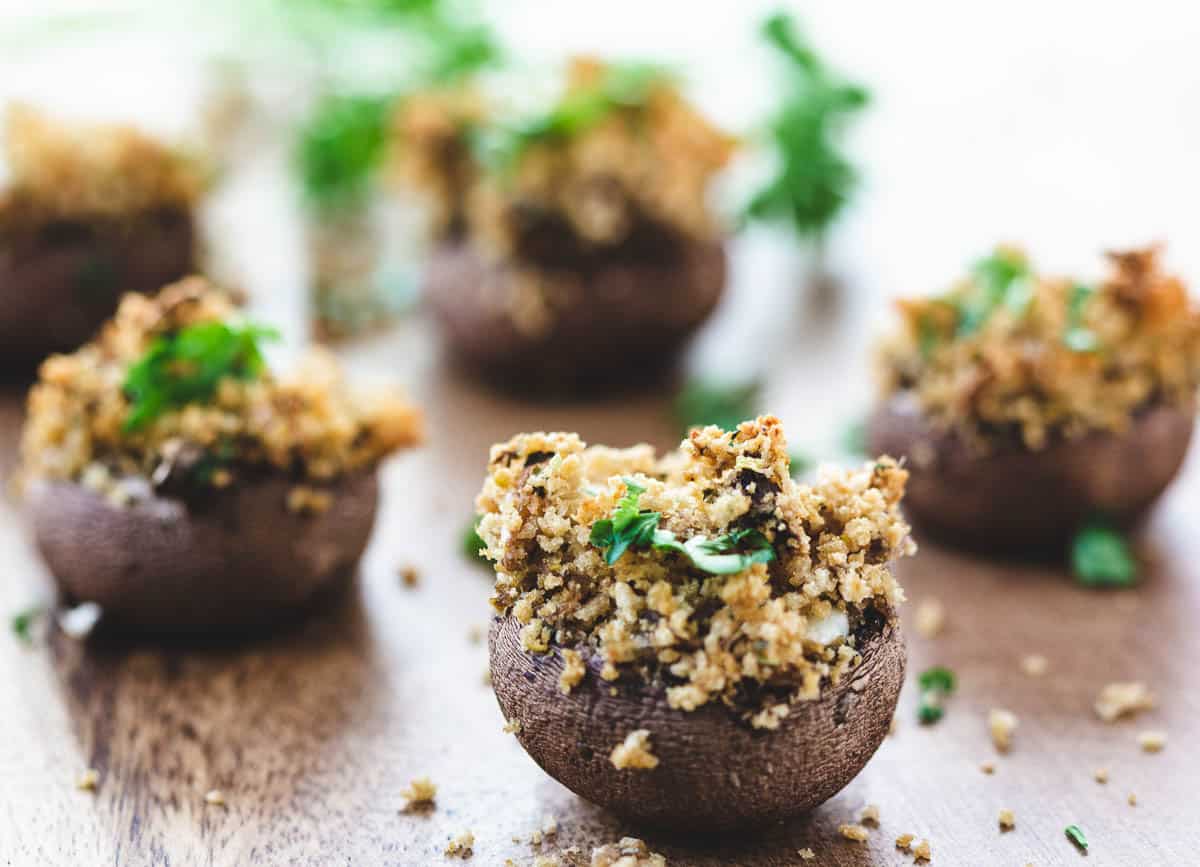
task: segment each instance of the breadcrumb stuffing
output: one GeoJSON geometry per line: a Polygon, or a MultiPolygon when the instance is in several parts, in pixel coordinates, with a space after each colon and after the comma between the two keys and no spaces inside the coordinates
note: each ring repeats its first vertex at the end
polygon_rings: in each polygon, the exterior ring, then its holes
{"type": "Polygon", "coordinates": [[[404,810],[409,811],[419,807],[432,805],[436,797],[437,787],[428,776],[413,779],[401,793],[406,802],[404,810]]]}
{"type": "Polygon", "coordinates": [[[992,709],[989,714],[988,723],[991,738],[997,750],[1003,753],[1008,751],[1011,747],[1013,734],[1019,723],[1018,719],[1012,712],[1002,709],[992,709]]]}
{"type": "Polygon", "coordinates": [[[865,842],[869,837],[869,830],[860,824],[845,823],[838,826],[839,834],[846,839],[858,842],[865,842]]]}
{"type": "Polygon", "coordinates": [[[999,810],[998,821],[999,825],[1002,830],[1012,830],[1015,826],[1015,817],[1013,811],[1007,808],[1003,808],[999,810]]]}
{"type": "Polygon", "coordinates": [[[100,776],[99,771],[93,768],[88,768],[76,779],[76,788],[83,791],[95,791],[98,787],[100,780],[100,776]]]}
{"type": "Polygon", "coordinates": [[[910,850],[916,861],[932,861],[931,846],[927,839],[924,839],[910,850]]]}
{"type": "Polygon", "coordinates": [[[1137,737],[1138,744],[1144,752],[1153,753],[1159,752],[1165,748],[1167,740],[1167,736],[1165,732],[1160,730],[1146,730],[1139,733],[1137,737]]]}
{"type": "Polygon", "coordinates": [[[464,830],[452,838],[448,843],[444,851],[445,857],[454,857],[462,859],[468,859],[472,857],[475,840],[474,834],[469,830],[464,830]]]}
{"type": "Polygon", "coordinates": [[[1095,712],[1104,722],[1113,722],[1122,717],[1135,715],[1140,712],[1155,707],[1156,699],[1143,682],[1112,682],[1103,687],[1094,705],[1095,712]]]}
{"type": "Polygon", "coordinates": [[[643,840],[631,837],[624,837],[618,843],[608,844],[593,849],[591,859],[591,867],[666,867],[667,861],[663,855],[651,852],[643,840]]]}
{"type": "Polygon", "coordinates": [[[1072,439],[1092,430],[1122,431],[1138,411],[1152,404],[1189,405],[1200,385],[1200,313],[1192,307],[1184,282],[1160,269],[1158,247],[1108,254],[1112,273],[1093,287],[1071,280],[1035,275],[1021,251],[1001,247],[992,258],[1023,274],[1009,284],[1004,303],[994,303],[994,291],[976,274],[958,283],[944,296],[900,301],[903,329],[881,348],[881,366],[884,393],[911,393],[934,423],[954,430],[981,450],[1015,439],[1034,451],[1061,437],[1072,439]]]}
{"type": "Polygon", "coordinates": [[[569,648],[564,648],[561,652],[563,660],[563,668],[559,680],[560,690],[567,695],[573,688],[581,682],[586,673],[586,666],[580,653],[569,648]]]}
{"type": "Polygon", "coordinates": [[[806,847],[798,850],[798,855],[802,860],[807,861],[813,860],[817,857],[812,849],[806,847]]]}
{"type": "Polygon", "coordinates": [[[922,600],[918,605],[916,611],[916,627],[918,634],[925,638],[930,639],[937,637],[943,631],[945,623],[945,610],[941,601],[935,598],[922,600]]]}
{"type": "Polygon", "coordinates": [[[915,838],[915,835],[910,833],[906,833],[898,836],[895,841],[896,848],[902,851],[909,851],[915,838]]]}
{"type": "Polygon", "coordinates": [[[613,749],[610,758],[614,767],[620,770],[629,769],[652,769],[658,766],[660,760],[650,752],[649,738],[651,733],[645,729],[639,729],[631,732],[627,735],[624,741],[613,749]]]}
{"type": "Polygon", "coordinates": [[[1022,673],[1030,677],[1042,677],[1047,673],[1049,665],[1047,658],[1040,654],[1029,654],[1021,658],[1020,666],[1022,673]]]}
{"type": "Polygon", "coordinates": [[[790,476],[787,448],[778,418],[766,416],[744,423],[732,434],[715,427],[693,430],[676,453],[659,458],[648,445],[621,450],[587,446],[573,433],[525,433],[492,448],[488,479],[478,499],[479,531],[497,571],[492,606],[522,623],[522,645],[532,653],[546,652],[551,645],[598,654],[604,679],[641,678],[664,685],[669,706],[686,712],[719,699],[756,728],[774,728],[786,716],[790,703],[819,698],[823,685],[838,680],[862,661],[855,648],[864,629],[877,628],[904,598],[889,566],[893,560],[916,550],[898,508],[908,473],[887,457],[856,471],[828,471],[812,485],[795,483],[790,476]],[[638,508],[660,514],[660,526],[682,540],[754,529],[771,545],[776,559],[724,576],[704,572],[676,552],[630,548],[612,565],[590,540],[592,525],[610,516],[627,491],[626,479],[644,488],[638,508]]]}

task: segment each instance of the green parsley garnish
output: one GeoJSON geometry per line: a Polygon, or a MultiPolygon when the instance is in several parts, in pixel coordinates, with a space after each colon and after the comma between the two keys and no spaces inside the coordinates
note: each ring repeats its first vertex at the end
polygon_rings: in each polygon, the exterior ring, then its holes
{"type": "Polygon", "coordinates": [[[959,315],[956,336],[961,337],[968,336],[979,330],[995,310],[1003,306],[1017,316],[1024,315],[1033,297],[1032,277],[1027,262],[1018,254],[1012,251],[1000,249],[974,263],[972,270],[972,288],[965,298],[958,303],[959,315]]]}
{"type": "Polygon", "coordinates": [[[676,397],[673,409],[678,423],[685,434],[692,428],[715,425],[727,431],[734,431],[742,421],[756,416],[761,387],[761,383],[754,381],[735,384],[725,384],[699,379],[687,382],[676,397]]]}
{"type": "Polygon", "coordinates": [[[221,322],[201,322],[186,327],[177,332],[156,337],[145,354],[128,368],[122,390],[132,405],[123,427],[125,433],[136,431],[166,411],[191,403],[208,401],[214,396],[221,380],[225,378],[252,380],[262,372],[264,362],[258,342],[279,337],[277,330],[255,325],[231,325],[221,322]]]}
{"type": "Polygon", "coordinates": [[[1099,340],[1096,334],[1083,323],[1087,304],[1095,293],[1093,288],[1085,284],[1074,284],[1068,303],[1067,321],[1063,335],[1063,342],[1072,350],[1078,352],[1091,352],[1099,349],[1099,340]]]}
{"type": "Polygon", "coordinates": [[[375,172],[381,163],[386,146],[387,125],[392,101],[383,97],[330,95],[322,100],[299,135],[295,159],[305,198],[315,207],[326,209],[357,206],[366,195],[375,172]]]}
{"type": "Polygon", "coordinates": [[[798,32],[791,15],[779,11],[763,22],[762,35],[786,62],[787,78],[783,101],[768,123],[768,133],[777,158],[777,175],[753,196],[744,211],[747,219],[788,222],[799,237],[819,237],[846,204],[858,181],[858,172],[841,150],[847,122],[868,104],[868,91],[860,85],[844,81],[830,71],[798,32]]]}
{"type": "Polygon", "coordinates": [[[31,644],[32,640],[31,630],[35,621],[39,619],[46,613],[46,609],[40,605],[35,605],[14,614],[11,619],[11,628],[14,634],[24,643],[31,644]]]}
{"type": "Polygon", "coordinates": [[[944,667],[934,666],[920,673],[918,680],[921,691],[921,698],[918,708],[918,719],[921,724],[927,725],[939,721],[944,715],[943,700],[956,690],[956,678],[952,671],[944,667]]]}
{"type": "Polygon", "coordinates": [[[1115,530],[1102,524],[1093,524],[1082,529],[1074,538],[1071,545],[1071,563],[1073,574],[1081,584],[1091,587],[1129,587],[1137,580],[1137,562],[1125,537],[1115,530]]]}
{"type": "Polygon", "coordinates": [[[1076,825],[1072,824],[1065,828],[1065,834],[1077,847],[1084,851],[1088,850],[1088,842],[1082,830],[1076,825]]]}
{"type": "Polygon", "coordinates": [[[487,566],[491,565],[484,552],[487,546],[485,542],[478,533],[479,518],[475,517],[465,528],[462,538],[462,553],[467,558],[487,566]]]}
{"type": "Polygon", "coordinates": [[[660,550],[676,552],[689,558],[694,566],[702,571],[717,575],[737,574],[753,564],[770,562],[775,559],[775,551],[764,535],[755,529],[737,529],[713,539],[698,535],[681,543],[672,532],[658,528],[661,513],[639,510],[639,498],[645,489],[629,479],[625,479],[626,493],[618,503],[611,518],[596,521],[592,526],[589,542],[605,551],[606,562],[612,566],[628,550],[660,550]]]}

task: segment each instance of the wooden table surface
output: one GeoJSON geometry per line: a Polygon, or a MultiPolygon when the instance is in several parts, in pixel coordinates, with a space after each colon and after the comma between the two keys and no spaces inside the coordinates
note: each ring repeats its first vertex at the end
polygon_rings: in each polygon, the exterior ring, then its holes
{"type": "MultiPolygon", "coordinates": [[[[1117,593],[1082,590],[1058,567],[987,562],[924,542],[917,557],[903,564],[910,660],[894,733],[850,787],[806,818],[750,835],[706,840],[672,838],[626,826],[548,779],[507,733],[485,676],[488,572],[460,556],[460,536],[492,442],[526,428],[577,429],[591,442],[672,444],[676,435],[663,398],[652,395],[578,405],[531,405],[493,395],[451,374],[438,359],[427,324],[418,317],[347,352],[355,370],[398,373],[428,412],[430,442],[385,467],[382,509],[357,589],[344,604],[289,632],[230,646],[157,646],[151,643],[77,642],[55,630],[26,647],[7,631],[0,635],[0,678],[9,696],[0,719],[0,863],[11,865],[420,865],[448,863],[441,852],[450,836],[465,828],[475,833],[474,865],[531,864],[535,854],[590,847],[636,832],[675,865],[884,865],[912,863],[892,842],[906,831],[931,840],[935,865],[1072,865],[1082,858],[1063,833],[1074,822],[1087,832],[1091,865],[1184,865],[1197,863],[1200,712],[1200,642],[1193,618],[1200,612],[1199,467],[1194,459],[1138,540],[1146,574],[1138,589],[1117,593]],[[1134,720],[1104,725],[1090,708],[1101,687],[1113,680],[1143,680],[1159,695],[1160,707],[1134,720]],[[933,663],[953,667],[961,685],[937,726],[917,726],[915,674],[933,663]],[[1009,709],[1021,719],[1010,754],[997,756],[985,720],[993,707],[1009,709]],[[405,784],[425,774],[439,786],[435,811],[416,815],[401,812],[405,784]],[[939,598],[948,612],[944,635],[929,641],[911,627],[917,602],[939,598]],[[882,820],[865,844],[843,840],[836,830],[867,803],[878,805],[882,820]],[[1143,754],[1135,739],[1143,728],[1163,728],[1170,737],[1164,753],[1143,754]],[[1022,674],[1018,661],[1029,652],[1047,656],[1050,671],[1039,679],[1022,674]],[[547,814],[557,818],[558,834],[535,848],[528,842],[547,814]],[[75,780],[89,766],[100,772],[97,792],[77,791],[75,780]],[[404,565],[419,569],[419,587],[406,589],[396,575],[404,565]],[[1016,830],[1000,833],[996,814],[1007,806],[1016,816],[1016,830]],[[203,794],[214,787],[225,793],[225,807],[206,805],[203,794]],[[1092,780],[1100,766],[1111,773],[1106,786],[1092,780]],[[803,846],[816,852],[816,861],[800,862],[803,846]],[[996,762],[993,776],[980,772],[983,761],[996,762]]],[[[840,379],[864,341],[853,313],[834,308],[788,317],[764,400],[798,436],[839,426],[866,386],[840,379]]],[[[0,551],[6,564],[0,611],[11,612],[49,594],[49,584],[11,502],[0,515],[0,551]]],[[[5,474],[12,469],[21,409],[19,389],[0,400],[0,444],[5,474]]]]}

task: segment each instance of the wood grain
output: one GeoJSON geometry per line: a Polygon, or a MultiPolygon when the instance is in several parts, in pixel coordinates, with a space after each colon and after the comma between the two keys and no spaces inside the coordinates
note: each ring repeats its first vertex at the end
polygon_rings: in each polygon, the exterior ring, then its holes
{"type": "MultiPolygon", "coordinates": [[[[359,370],[400,371],[430,415],[431,443],[385,467],[379,522],[356,588],[347,600],[292,631],[233,646],[72,641],[55,632],[26,648],[7,632],[0,636],[0,679],[10,695],[0,724],[0,862],[12,865],[420,865],[448,863],[441,853],[449,836],[467,827],[476,835],[474,865],[531,864],[533,854],[609,842],[638,831],[579,799],[547,777],[506,733],[494,697],[485,685],[488,573],[459,555],[459,537],[483,474],[487,446],[521,428],[574,429],[593,442],[671,444],[675,436],[663,400],[650,396],[587,404],[528,405],[497,397],[445,372],[425,325],[416,319],[395,334],[358,346],[348,359],[359,370]],[[436,810],[403,814],[402,788],[422,774],[439,785],[436,810]],[[535,849],[527,841],[548,813],[558,818],[559,834],[535,849]],[[95,794],[75,790],[74,780],[89,765],[102,775],[95,794]],[[396,569],[409,564],[421,573],[416,589],[403,588],[396,569]],[[224,792],[226,807],[205,805],[204,793],[214,787],[224,792]]],[[[1200,769],[1193,743],[1200,734],[1200,641],[1193,623],[1200,608],[1200,540],[1194,530],[1200,468],[1193,459],[1140,538],[1147,573],[1137,590],[1111,594],[1080,589],[1056,566],[991,562],[928,545],[902,568],[910,659],[895,732],[849,788],[807,818],[750,835],[695,838],[644,835],[674,865],[898,865],[912,862],[892,845],[906,831],[931,839],[935,865],[1071,865],[1081,858],[1062,833],[1066,824],[1079,823],[1091,841],[1090,865],[1192,865],[1199,842],[1194,800],[1200,769]],[[1090,709],[1099,688],[1116,679],[1143,679],[1159,694],[1161,707],[1134,721],[1103,725],[1090,709]],[[961,682],[941,724],[916,725],[915,674],[935,662],[953,667],[961,682]],[[992,707],[1008,708],[1021,718],[1010,755],[996,756],[985,721],[992,707]],[[865,845],[841,839],[836,829],[866,803],[878,804],[883,821],[865,845]],[[944,636],[923,640],[911,626],[915,603],[935,597],[948,609],[944,636]],[[1164,728],[1171,739],[1161,755],[1142,754],[1135,735],[1146,727],[1164,728]],[[1038,680],[1020,673],[1019,658],[1033,651],[1049,658],[1050,672],[1038,680]],[[1016,812],[1016,830],[1000,833],[996,815],[1003,806],[1016,812]],[[1091,779],[1101,765],[1111,772],[1107,786],[1091,779]],[[801,847],[812,847],[818,860],[800,862],[801,847]],[[985,759],[997,763],[991,777],[978,770],[985,759]]],[[[815,427],[833,428],[845,418],[846,393],[818,395],[812,377],[798,377],[845,324],[792,321],[795,349],[781,353],[767,399],[801,441],[815,427]]],[[[48,583],[12,503],[5,503],[0,528],[7,579],[0,583],[0,610],[11,612],[48,593],[48,583]]],[[[12,470],[21,394],[11,390],[0,402],[0,468],[12,470]]]]}

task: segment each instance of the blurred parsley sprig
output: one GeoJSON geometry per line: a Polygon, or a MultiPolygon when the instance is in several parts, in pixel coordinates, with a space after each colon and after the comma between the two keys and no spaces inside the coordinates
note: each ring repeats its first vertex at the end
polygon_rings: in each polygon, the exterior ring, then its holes
{"type": "Polygon", "coordinates": [[[763,22],[763,36],[787,63],[787,77],[784,100],[768,124],[768,134],[778,160],[777,174],[753,196],[745,209],[746,219],[787,222],[800,237],[820,238],[845,205],[858,182],[858,172],[842,150],[842,140],[848,122],[869,103],[869,93],[864,86],[843,80],[827,68],[811,46],[802,38],[791,15],[779,11],[763,22]]]}

